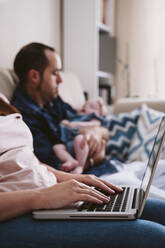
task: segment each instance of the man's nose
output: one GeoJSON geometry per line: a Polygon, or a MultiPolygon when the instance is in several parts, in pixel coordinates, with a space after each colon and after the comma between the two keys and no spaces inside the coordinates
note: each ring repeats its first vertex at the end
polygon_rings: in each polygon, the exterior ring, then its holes
{"type": "Polygon", "coordinates": [[[60,73],[58,73],[57,80],[58,85],[59,84],[63,82],[63,79],[60,73]]]}

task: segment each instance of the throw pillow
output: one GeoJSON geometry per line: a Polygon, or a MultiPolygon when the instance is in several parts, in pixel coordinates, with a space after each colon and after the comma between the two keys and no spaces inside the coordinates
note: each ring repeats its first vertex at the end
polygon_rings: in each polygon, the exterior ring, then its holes
{"type": "Polygon", "coordinates": [[[107,144],[106,149],[106,158],[109,159],[117,159],[123,162],[127,161],[128,154],[128,150],[131,143],[132,138],[136,130],[136,126],[140,113],[140,108],[138,108],[133,111],[109,116],[108,121],[107,128],[109,129],[110,133],[110,138],[107,144]]]}
{"type": "MultiPolygon", "coordinates": [[[[137,128],[132,140],[128,153],[128,162],[139,161],[148,161],[153,145],[158,129],[161,120],[161,116],[164,115],[162,112],[159,112],[150,108],[145,104],[143,104],[142,107],[140,116],[137,123],[137,128]]],[[[165,150],[164,148],[163,151],[165,150]]],[[[165,153],[163,156],[164,157],[165,153]]]]}

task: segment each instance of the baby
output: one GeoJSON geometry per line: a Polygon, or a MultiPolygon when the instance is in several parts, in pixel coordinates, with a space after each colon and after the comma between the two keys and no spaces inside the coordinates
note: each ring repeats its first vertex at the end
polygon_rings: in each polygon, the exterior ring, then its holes
{"type": "Polygon", "coordinates": [[[81,144],[83,137],[83,135],[77,135],[74,139],[72,143],[73,149],[75,154],[75,158],[71,156],[67,149],[67,145],[62,144],[58,144],[54,145],[53,149],[58,159],[62,162],[63,162],[61,169],[64,171],[80,174],[89,166],[95,164],[96,164],[103,160],[105,156],[105,152],[106,142],[108,141],[109,137],[109,130],[103,127],[100,127],[103,131],[101,143],[101,147],[100,152],[96,154],[92,157],[89,157],[89,148],[87,142],[82,149],[81,144]]]}
{"type": "MultiPolygon", "coordinates": [[[[105,156],[105,150],[106,142],[108,141],[109,137],[109,131],[105,128],[100,126],[100,121],[96,119],[93,119],[89,121],[72,121],[64,120],[60,123],[67,127],[72,129],[77,128],[90,127],[95,126],[99,126],[104,130],[102,139],[101,144],[101,148],[99,153],[95,155],[91,158],[89,158],[89,151],[88,144],[85,144],[84,148],[82,149],[80,144],[81,144],[83,137],[82,135],[78,135],[74,138],[73,142],[68,143],[68,145],[60,144],[54,145],[53,149],[58,159],[62,162],[63,162],[61,169],[64,171],[75,173],[79,173],[79,174],[83,172],[83,170],[89,166],[89,164],[95,163],[96,164],[103,160],[105,156]],[[75,159],[71,154],[70,156],[71,151],[69,152],[70,148],[72,148],[72,146],[75,154],[75,159]]],[[[78,114],[83,115],[88,115],[92,113],[94,113],[98,116],[102,117],[102,116],[106,115],[107,111],[107,110],[102,98],[99,97],[97,100],[90,100],[86,101],[86,102],[78,112],[78,114]]]]}

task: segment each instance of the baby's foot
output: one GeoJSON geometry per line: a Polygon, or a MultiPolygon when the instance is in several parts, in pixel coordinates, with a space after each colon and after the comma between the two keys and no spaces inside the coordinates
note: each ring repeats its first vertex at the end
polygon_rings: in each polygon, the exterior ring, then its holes
{"type": "Polygon", "coordinates": [[[82,174],[83,170],[83,167],[82,166],[78,166],[72,170],[71,173],[76,174],[82,174]]]}
{"type": "Polygon", "coordinates": [[[66,162],[62,164],[61,169],[63,171],[69,172],[77,167],[79,163],[78,162],[77,160],[72,160],[74,161],[66,161],[66,162]]]}

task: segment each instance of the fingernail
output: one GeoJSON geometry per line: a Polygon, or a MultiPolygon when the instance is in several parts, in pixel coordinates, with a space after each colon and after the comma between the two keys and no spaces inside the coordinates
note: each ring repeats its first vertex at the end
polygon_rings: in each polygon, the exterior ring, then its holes
{"type": "Polygon", "coordinates": [[[110,194],[115,194],[115,191],[113,190],[109,191],[112,193],[110,194]]]}

